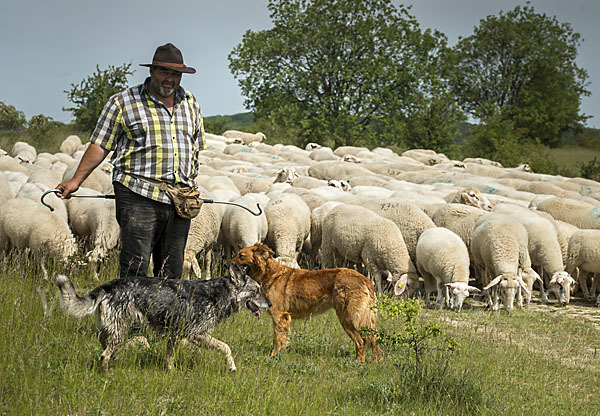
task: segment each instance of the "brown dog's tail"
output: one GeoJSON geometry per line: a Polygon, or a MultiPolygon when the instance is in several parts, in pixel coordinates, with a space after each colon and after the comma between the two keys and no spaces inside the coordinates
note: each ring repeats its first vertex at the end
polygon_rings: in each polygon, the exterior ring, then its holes
{"type": "Polygon", "coordinates": [[[70,279],[64,275],[58,275],[56,278],[57,284],[60,291],[60,301],[61,305],[68,315],[78,318],[82,318],[92,314],[96,307],[96,301],[88,296],[82,297],[78,296],[70,279]]]}
{"type": "MultiPolygon", "coordinates": [[[[376,309],[374,308],[376,301],[376,296],[373,290],[369,290],[369,299],[363,315],[363,319],[362,326],[374,331],[376,330],[377,324],[377,316],[376,309]]],[[[378,344],[379,337],[376,335],[365,337],[365,341],[372,349],[375,357],[375,361],[380,361],[381,355],[380,348],[378,344]]]]}

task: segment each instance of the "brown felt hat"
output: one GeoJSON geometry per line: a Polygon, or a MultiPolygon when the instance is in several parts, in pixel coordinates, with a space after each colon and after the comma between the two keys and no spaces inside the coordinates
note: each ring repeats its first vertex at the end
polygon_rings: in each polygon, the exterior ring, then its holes
{"type": "Polygon", "coordinates": [[[148,64],[140,64],[140,66],[150,67],[155,66],[171,69],[179,72],[192,74],[196,72],[194,68],[186,66],[184,63],[181,51],[171,43],[168,43],[157,48],[153,57],[152,63],[148,64]]]}

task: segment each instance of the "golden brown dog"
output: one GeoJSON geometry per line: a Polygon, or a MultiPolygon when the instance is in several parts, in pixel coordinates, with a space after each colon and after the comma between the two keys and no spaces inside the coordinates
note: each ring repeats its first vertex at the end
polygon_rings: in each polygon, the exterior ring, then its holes
{"type": "Polygon", "coordinates": [[[359,332],[362,327],[376,329],[376,313],[371,309],[376,300],[373,284],[364,276],[358,272],[347,268],[340,268],[317,270],[294,269],[281,264],[273,258],[274,252],[265,244],[257,243],[243,249],[231,261],[237,265],[245,264],[250,267],[249,275],[260,284],[263,294],[270,299],[272,305],[268,310],[273,320],[273,349],[270,355],[275,355],[289,345],[288,335],[292,319],[306,318],[334,308],[341,325],[355,344],[357,361],[365,362],[365,341],[371,346],[377,362],[380,358],[380,350],[375,336],[363,338],[359,332]]]}

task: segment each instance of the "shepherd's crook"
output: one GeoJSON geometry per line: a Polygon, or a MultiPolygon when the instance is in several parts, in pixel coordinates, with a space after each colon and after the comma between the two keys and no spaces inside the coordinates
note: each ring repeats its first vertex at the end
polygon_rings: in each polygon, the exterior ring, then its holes
{"type": "MultiPolygon", "coordinates": [[[[257,203],[258,212],[255,212],[248,208],[242,205],[236,203],[225,201],[215,201],[211,199],[200,198],[205,203],[226,204],[236,206],[242,208],[246,210],[255,216],[260,216],[263,211],[259,204],[257,203]]],[[[43,193],[41,197],[41,203],[48,208],[49,208],[52,213],[55,210],[51,206],[44,202],[44,199],[47,194],[52,193],[58,194],[63,192],[59,190],[55,189],[53,190],[49,190],[43,193]]],[[[115,199],[115,195],[79,195],[71,194],[72,197],[92,198],[115,199]]]]}

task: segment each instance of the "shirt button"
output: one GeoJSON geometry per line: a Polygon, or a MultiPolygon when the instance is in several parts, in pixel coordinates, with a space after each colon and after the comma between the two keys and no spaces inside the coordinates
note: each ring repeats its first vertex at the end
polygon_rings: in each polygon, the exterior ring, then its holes
{"type": "Polygon", "coordinates": [[[175,140],[176,139],[173,135],[172,139],[175,140]]]}

